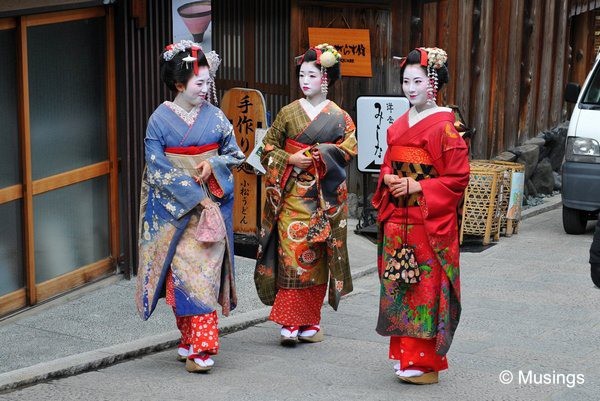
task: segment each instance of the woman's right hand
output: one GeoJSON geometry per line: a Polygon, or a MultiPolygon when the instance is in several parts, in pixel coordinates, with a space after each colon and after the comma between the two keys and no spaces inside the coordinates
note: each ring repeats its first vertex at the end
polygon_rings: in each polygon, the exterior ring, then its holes
{"type": "Polygon", "coordinates": [[[391,194],[395,197],[398,198],[402,196],[403,196],[400,192],[399,190],[402,183],[402,179],[397,175],[393,174],[385,174],[383,180],[385,185],[387,185],[391,194]]]}
{"type": "Polygon", "coordinates": [[[384,177],[384,182],[388,187],[391,194],[396,198],[420,192],[422,191],[422,187],[418,181],[411,177],[400,177],[396,175],[392,174],[386,174],[384,177]]]}
{"type": "Polygon", "coordinates": [[[288,160],[288,164],[291,164],[305,170],[308,168],[312,165],[313,161],[312,157],[305,156],[304,154],[305,150],[301,150],[291,155],[288,160]]]}

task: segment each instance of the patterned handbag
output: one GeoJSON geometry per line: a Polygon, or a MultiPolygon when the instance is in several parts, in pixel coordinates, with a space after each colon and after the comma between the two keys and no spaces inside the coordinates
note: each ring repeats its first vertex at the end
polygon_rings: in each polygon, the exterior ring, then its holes
{"type": "Polygon", "coordinates": [[[415,255],[414,248],[408,245],[407,237],[408,215],[408,181],[407,184],[407,194],[405,198],[405,212],[404,231],[403,242],[400,248],[395,249],[392,254],[392,257],[388,260],[383,274],[383,278],[393,281],[398,281],[410,284],[414,284],[420,282],[421,278],[421,271],[418,265],[415,255]]]}
{"type": "Polygon", "coordinates": [[[225,224],[220,210],[218,206],[204,208],[203,210],[202,210],[195,234],[196,239],[200,242],[217,242],[222,240],[225,238],[226,234],[225,224]]]}

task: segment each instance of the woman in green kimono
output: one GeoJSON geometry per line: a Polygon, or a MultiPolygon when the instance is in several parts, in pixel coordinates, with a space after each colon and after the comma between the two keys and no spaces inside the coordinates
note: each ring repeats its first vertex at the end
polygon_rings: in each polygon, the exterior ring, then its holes
{"type": "Polygon", "coordinates": [[[298,58],[297,69],[299,84],[306,97],[295,101],[281,109],[264,140],[264,151],[260,159],[266,170],[265,182],[266,194],[255,274],[255,282],[261,302],[273,306],[270,315],[271,320],[281,325],[281,344],[294,344],[298,341],[311,342],[323,341],[323,334],[320,325],[322,303],[329,283],[329,304],[336,310],[341,296],[353,291],[346,244],[347,226],[347,200],[346,167],[356,152],[355,126],[349,115],[332,101],[327,100],[328,89],[340,76],[340,56],[333,46],[322,44],[309,49],[304,55],[298,58]]]}

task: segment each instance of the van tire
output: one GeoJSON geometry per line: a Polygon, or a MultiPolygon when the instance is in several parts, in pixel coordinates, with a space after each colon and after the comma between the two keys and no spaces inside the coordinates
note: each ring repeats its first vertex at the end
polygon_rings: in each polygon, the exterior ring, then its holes
{"type": "Polygon", "coordinates": [[[587,224],[587,213],[588,212],[570,208],[563,205],[562,212],[563,228],[567,234],[572,234],[576,235],[585,233],[586,228],[587,224]]]}

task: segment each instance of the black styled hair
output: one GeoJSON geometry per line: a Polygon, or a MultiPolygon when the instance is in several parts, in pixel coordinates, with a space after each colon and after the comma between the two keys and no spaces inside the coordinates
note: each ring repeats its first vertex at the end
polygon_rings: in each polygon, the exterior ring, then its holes
{"type": "MultiPolygon", "coordinates": [[[[331,87],[341,76],[340,66],[340,62],[336,62],[333,66],[326,68],[325,69],[327,73],[328,83],[328,87],[331,87]]],[[[313,62],[317,61],[317,54],[313,47],[305,52],[302,59],[302,62],[313,62]]],[[[296,67],[296,76],[298,79],[302,63],[298,63],[296,67]]],[[[319,63],[316,65],[320,67],[319,63]]]]}
{"type": "MultiPolygon", "coordinates": [[[[176,85],[181,82],[185,87],[188,81],[193,75],[193,64],[183,61],[184,57],[191,56],[191,49],[186,47],[186,50],[176,54],[168,61],[164,59],[164,51],[160,57],[160,75],[161,79],[171,91],[177,91],[176,85]]],[[[198,50],[198,67],[209,67],[208,62],[202,50],[198,50]]]]}
{"type": "MultiPolygon", "coordinates": [[[[400,78],[401,82],[403,81],[404,71],[407,65],[421,65],[421,53],[419,50],[415,49],[408,53],[408,55],[404,64],[401,68],[400,73],[400,78]]],[[[447,66],[445,62],[444,66],[439,68],[435,70],[438,76],[438,91],[440,91],[444,85],[449,82],[449,74],[447,66]]],[[[428,68],[421,66],[426,75],[427,75],[427,69],[428,68]]]]}

